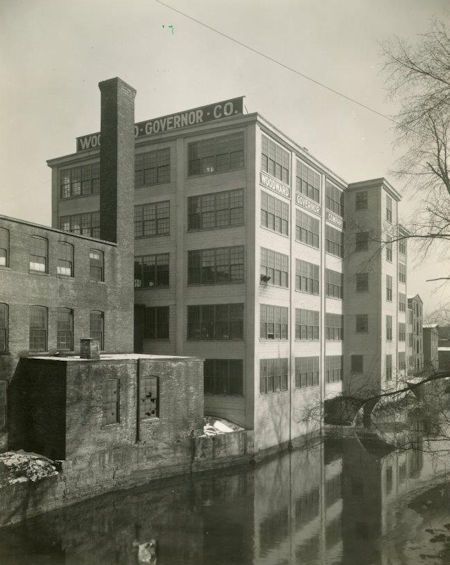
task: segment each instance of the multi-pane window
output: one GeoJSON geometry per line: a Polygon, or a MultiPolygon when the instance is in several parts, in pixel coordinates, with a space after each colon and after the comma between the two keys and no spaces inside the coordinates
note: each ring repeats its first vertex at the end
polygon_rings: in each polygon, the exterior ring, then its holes
{"type": "Polygon", "coordinates": [[[104,281],[104,255],[102,251],[94,249],[90,249],[89,252],[90,277],[90,280],[95,281],[100,281],[98,282],[104,281]]]}
{"type": "Polygon", "coordinates": [[[47,351],[47,341],[48,315],[47,308],[42,306],[30,306],[29,345],[30,351],[47,351]]]}
{"type": "Polygon", "coordinates": [[[4,303],[0,303],[0,354],[8,352],[8,341],[9,319],[9,312],[8,305],[4,303]]]}
{"type": "Polygon", "coordinates": [[[305,243],[314,247],[319,248],[320,234],[320,224],[319,220],[299,210],[296,210],[296,240],[305,243]]]}
{"type": "Polygon", "coordinates": [[[302,194],[317,202],[320,202],[320,175],[308,166],[297,160],[296,193],[302,194]]]}
{"type": "Polygon", "coordinates": [[[386,376],[386,380],[388,381],[392,380],[392,355],[390,354],[388,355],[386,355],[386,370],[385,372],[386,376]]]}
{"type": "Polygon", "coordinates": [[[189,144],[188,149],[188,176],[228,172],[244,167],[244,137],[243,133],[237,133],[211,138],[195,142],[189,144]]]}
{"type": "Polygon", "coordinates": [[[0,380],[0,431],[3,431],[6,426],[7,420],[7,380],[0,380]]]}
{"type": "Polygon", "coordinates": [[[342,217],[344,214],[344,193],[332,184],[327,180],[325,185],[326,191],[326,208],[342,217]]]}
{"type": "Polygon", "coordinates": [[[369,240],[369,232],[357,232],[355,235],[355,251],[366,251],[368,250],[369,240]]]}
{"type": "Polygon", "coordinates": [[[260,359],[260,393],[263,394],[288,390],[288,358],[274,358],[272,359],[260,359]]]}
{"type": "Polygon", "coordinates": [[[399,311],[404,312],[406,312],[406,295],[403,293],[399,293],[399,311]]]}
{"type": "Polygon", "coordinates": [[[343,274],[334,270],[326,269],[326,297],[338,298],[343,299],[343,274]]]}
{"type": "Polygon", "coordinates": [[[356,291],[359,292],[367,292],[369,289],[369,274],[367,273],[356,273],[356,291]]]}
{"type": "Polygon", "coordinates": [[[356,193],[355,198],[355,209],[358,210],[364,210],[368,208],[368,192],[366,191],[361,191],[356,193]]]}
{"type": "Polygon", "coordinates": [[[399,251],[400,254],[405,255],[406,255],[407,245],[406,239],[404,238],[400,239],[399,239],[398,245],[399,251]]]}
{"type": "Polygon", "coordinates": [[[67,216],[60,217],[60,229],[69,232],[88,236],[96,238],[100,237],[100,217],[99,212],[94,212],[88,213],[67,216]]]}
{"type": "Polygon", "coordinates": [[[295,313],[296,315],[295,338],[301,340],[319,340],[319,311],[300,309],[296,309],[295,313]]]}
{"type": "Polygon", "coordinates": [[[393,254],[393,246],[392,241],[388,241],[387,243],[386,241],[386,259],[388,262],[392,262],[393,254]]]}
{"type": "Polygon", "coordinates": [[[72,351],[74,348],[74,327],[73,310],[66,308],[57,308],[57,349],[61,351],[72,351]]]}
{"type": "Polygon", "coordinates": [[[261,167],[262,171],[268,172],[272,176],[277,178],[287,184],[289,184],[290,171],[289,162],[289,153],[269,138],[263,135],[262,140],[261,167]]]}
{"type": "Polygon", "coordinates": [[[338,355],[339,356],[325,356],[325,377],[326,383],[331,383],[338,382],[342,381],[343,363],[343,357],[338,355]]]}
{"type": "Polygon", "coordinates": [[[368,315],[366,314],[357,314],[355,320],[355,329],[356,333],[368,333],[368,315]]]}
{"type": "Polygon", "coordinates": [[[57,274],[70,277],[74,277],[74,247],[69,243],[60,241],[58,244],[58,255],[57,270],[57,274]]]}
{"type": "Polygon", "coordinates": [[[167,287],[169,286],[169,256],[168,252],[163,254],[158,254],[135,257],[134,280],[134,284],[135,288],[144,288],[167,287]]]}
{"type": "Polygon", "coordinates": [[[406,265],[399,263],[399,282],[406,283],[406,265]]]}
{"type": "Polygon", "coordinates": [[[221,304],[188,306],[187,327],[187,338],[193,340],[231,340],[243,338],[244,313],[244,305],[241,303],[233,304],[221,304]]]}
{"type": "Polygon", "coordinates": [[[261,248],[261,277],[260,275],[261,282],[274,286],[279,286],[288,288],[289,284],[289,260],[288,256],[269,249],[261,248]]]}
{"type": "Polygon", "coordinates": [[[48,272],[48,240],[45,238],[37,236],[32,236],[30,239],[30,252],[29,267],[30,271],[46,273],[48,272]]]}
{"type": "Polygon", "coordinates": [[[398,356],[399,364],[399,370],[406,370],[406,353],[404,352],[399,352],[398,356]]]}
{"type": "Polygon", "coordinates": [[[364,359],[363,355],[351,355],[351,373],[356,374],[362,374],[364,371],[364,359]]]}
{"type": "Polygon", "coordinates": [[[244,246],[235,246],[229,247],[189,251],[188,254],[188,284],[222,284],[238,282],[243,282],[244,278],[244,246]]]}
{"type": "Polygon", "coordinates": [[[226,191],[198,196],[188,197],[188,231],[215,229],[242,225],[244,220],[244,196],[242,189],[226,191]]]}
{"type": "Polygon", "coordinates": [[[329,340],[339,341],[343,339],[343,316],[338,314],[334,314],[326,313],[326,339],[329,340]]]}
{"type": "Polygon", "coordinates": [[[107,378],[104,383],[103,404],[103,420],[105,425],[119,423],[120,421],[120,379],[116,378],[107,378]]]}
{"type": "Polygon", "coordinates": [[[393,297],[392,282],[392,276],[388,275],[386,275],[386,300],[390,302],[391,302],[393,297]]]}
{"type": "Polygon", "coordinates": [[[140,378],[139,389],[139,419],[159,418],[159,399],[160,395],[159,386],[159,377],[155,376],[145,376],[140,378]]]}
{"type": "Polygon", "coordinates": [[[0,266],[9,267],[9,255],[10,251],[9,236],[9,231],[5,228],[0,228],[0,266]]]}
{"type": "Polygon", "coordinates": [[[90,311],[90,337],[98,342],[100,350],[104,350],[104,313],[101,311],[90,311]]]}
{"type": "Polygon", "coordinates": [[[328,225],[326,225],[326,252],[330,254],[335,255],[339,257],[343,257],[344,253],[344,243],[343,232],[335,229],[328,225]]]}
{"type": "Polygon", "coordinates": [[[319,356],[313,357],[299,357],[295,358],[295,384],[296,388],[301,388],[319,385],[319,356]]]}
{"type": "Polygon", "coordinates": [[[166,149],[157,150],[145,153],[140,153],[135,156],[135,188],[139,188],[149,186],[166,183],[170,182],[170,148],[164,148],[166,149]]]}
{"type": "Polygon", "coordinates": [[[69,169],[65,169],[60,172],[60,194],[62,199],[66,199],[93,194],[99,193],[100,187],[100,163],[95,163],[69,169]]]}
{"type": "Polygon", "coordinates": [[[399,342],[405,342],[406,340],[406,324],[404,323],[399,323],[399,342]]]}
{"type": "Polygon", "coordinates": [[[296,260],[296,290],[312,294],[319,294],[319,266],[302,260],[296,260]]]}
{"type": "Polygon", "coordinates": [[[392,341],[393,337],[392,332],[392,316],[390,315],[386,315],[386,337],[387,341],[392,341]]]}
{"type": "Polygon", "coordinates": [[[388,196],[386,196],[386,220],[390,223],[392,223],[392,199],[388,196]]]}
{"type": "Polygon", "coordinates": [[[169,235],[170,231],[170,201],[163,201],[149,204],[135,206],[134,216],[135,228],[135,238],[145,238],[165,235],[169,235]]]}
{"type": "Polygon", "coordinates": [[[260,307],[260,337],[263,339],[286,340],[288,339],[288,307],[282,307],[262,304],[260,307]]]}
{"type": "Polygon", "coordinates": [[[151,339],[169,339],[169,314],[170,310],[169,306],[161,306],[157,307],[145,307],[144,330],[144,338],[151,339]]]}
{"type": "Polygon", "coordinates": [[[204,391],[206,394],[227,395],[243,395],[243,361],[239,359],[205,359],[204,368],[204,391]]]}
{"type": "Polygon", "coordinates": [[[261,194],[261,225],[271,230],[285,235],[289,235],[289,205],[286,203],[262,191],[261,194]]]}

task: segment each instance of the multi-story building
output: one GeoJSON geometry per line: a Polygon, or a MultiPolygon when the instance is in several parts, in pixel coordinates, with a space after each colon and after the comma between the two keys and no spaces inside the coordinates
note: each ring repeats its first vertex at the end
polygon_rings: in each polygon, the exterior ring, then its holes
{"type": "Polygon", "coordinates": [[[418,294],[412,297],[408,297],[408,372],[412,374],[420,372],[424,367],[423,334],[423,302],[418,294]]]}
{"type": "Polygon", "coordinates": [[[437,370],[439,366],[439,358],[438,354],[439,340],[439,328],[438,324],[423,324],[423,356],[424,368],[428,369],[437,370]]]}

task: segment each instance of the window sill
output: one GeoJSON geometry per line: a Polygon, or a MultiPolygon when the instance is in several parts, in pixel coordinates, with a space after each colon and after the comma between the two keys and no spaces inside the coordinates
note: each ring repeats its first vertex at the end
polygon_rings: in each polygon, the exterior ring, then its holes
{"type": "Polygon", "coordinates": [[[282,342],[287,342],[289,341],[288,338],[265,338],[261,337],[260,336],[259,341],[264,343],[267,342],[279,342],[284,341],[282,342]]]}
{"type": "Polygon", "coordinates": [[[306,294],[312,296],[319,296],[320,293],[319,292],[315,293],[310,292],[297,289],[294,291],[302,294],[306,294]]]}
{"type": "Polygon", "coordinates": [[[329,299],[339,301],[343,301],[343,297],[338,297],[326,295],[326,299],[329,299]]]}
{"type": "Polygon", "coordinates": [[[233,172],[245,170],[245,165],[242,166],[237,168],[230,169],[226,171],[216,171],[201,173],[194,174],[190,174],[188,173],[186,177],[186,180],[195,179],[205,177],[213,176],[222,174],[226,174],[233,173],[233,172]]]}
{"type": "Polygon", "coordinates": [[[64,197],[60,196],[59,200],[62,202],[76,200],[87,198],[94,196],[100,196],[100,192],[96,192],[96,193],[85,194],[75,195],[77,196],[64,197]]]}
{"type": "Polygon", "coordinates": [[[216,342],[214,341],[221,342],[241,342],[245,339],[243,337],[241,338],[191,338],[187,337],[186,341],[191,342],[199,342],[203,341],[206,342],[216,342]]]}
{"type": "Polygon", "coordinates": [[[45,276],[49,276],[49,274],[48,272],[44,272],[40,271],[29,270],[29,274],[32,275],[45,276]]]}
{"type": "Polygon", "coordinates": [[[165,185],[169,187],[172,183],[173,185],[172,181],[169,180],[169,181],[151,184],[139,186],[134,186],[135,190],[139,190],[151,188],[156,187],[160,187],[165,185]]]}
{"type": "Polygon", "coordinates": [[[145,235],[135,236],[135,238],[133,239],[137,240],[152,239],[160,237],[166,237],[170,236],[170,233],[165,233],[163,234],[145,235]]]}
{"type": "Polygon", "coordinates": [[[220,226],[209,227],[203,228],[187,229],[186,231],[189,235],[189,233],[193,233],[209,231],[215,231],[225,229],[236,228],[243,227],[245,223],[241,222],[243,223],[230,225],[220,226]]]}
{"type": "Polygon", "coordinates": [[[295,242],[299,244],[304,245],[310,248],[320,252],[320,245],[317,247],[313,245],[308,243],[301,240],[295,239],[295,242]]]}
{"type": "Polygon", "coordinates": [[[285,234],[274,229],[272,229],[266,226],[260,225],[260,228],[272,234],[275,234],[283,237],[287,239],[291,238],[290,237],[290,234],[285,234]]]}
{"type": "Polygon", "coordinates": [[[289,290],[289,286],[283,286],[279,285],[271,284],[260,282],[260,288],[268,288],[268,287],[281,289],[288,290],[289,290]]]}
{"type": "Polygon", "coordinates": [[[240,398],[244,398],[244,395],[241,393],[216,393],[204,392],[205,397],[206,396],[213,397],[225,397],[240,398]]]}
{"type": "Polygon", "coordinates": [[[245,284],[245,280],[243,278],[242,280],[236,281],[225,281],[209,283],[188,283],[187,287],[198,287],[213,286],[234,285],[240,285],[245,284]]]}

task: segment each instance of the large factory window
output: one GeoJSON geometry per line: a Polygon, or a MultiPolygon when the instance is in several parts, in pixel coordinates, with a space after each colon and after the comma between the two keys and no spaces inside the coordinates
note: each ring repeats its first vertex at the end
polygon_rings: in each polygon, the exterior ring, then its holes
{"type": "Polygon", "coordinates": [[[30,306],[30,321],[29,344],[30,351],[41,352],[48,351],[47,342],[48,312],[46,307],[40,306],[30,306]]]}
{"type": "Polygon", "coordinates": [[[320,202],[320,175],[306,165],[297,160],[296,193],[302,194],[317,202],[320,202]]]}
{"type": "Polygon", "coordinates": [[[326,225],[326,252],[330,254],[335,255],[339,257],[343,257],[344,253],[344,243],[343,232],[335,229],[328,225],[326,225]]]}
{"type": "Polygon", "coordinates": [[[206,394],[225,395],[243,395],[243,361],[239,359],[205,359],[204,368],[204,391],[206,394]]]}
{"type": "Polygon", "coordinates": [[[326,296],[329,297],[343,299],[343,274],[334,270],[326,269],[326,296]]]}
{"type": "Polygon", "coordinates": [[[139,188],[147,186],[151,186],[170,182],[170,148],[163,149],[135,155],[135,188],[139,188]]]}
{"type": "Polygon", "coordinates": [[[244,220],[244,198],[242,189],[201,195],[188,198],[188,230],[190,231],[214,229],[242,225],[244,220]]]}
{"type": "Polygon", "coordinates": [[[296,260],[296,290],[298,291],[316,295],[319,294],[320,283],[319,280],[319,266],[302,260],[296,260]]]}
{"type": "Polygon", "coordinates": [[[236,246],[234,247],[229,247],[210,249],[196,250],[188,252],[188,284],[221,284],[243,282],[244,278],[244,246],[236,246]]]}
{"type": "Polygon", "coordinates": [[[338,355],[339,356],[325,356],[325,371],[326,383],[331,383],[338,382],[342,381],[343,363],[343,357],[338,355]]]}
{"type": "Polygon", "coordinates": [[[261,162],[261,170],[269,173],[269,174],[287,184],[289,184],[290,174],[290,160],[289,153],[269,138],[263,135],[262,137],[261,162]]]}
{"type": "Polygon", "coordinates": [[[66,231],[73,233],[85,235],[96,238],[100,237],[100,217],[99,212],[93,212],[91,213],[87,213],[68,216],[64,216],[60,218],[60,229],[66,231]]]}
{"type": "Polygon", "coordinates": [[[170,310],[169,306],[161,306],[159,307],[147,307],[145,310],[144,337],[148,339],[162,339],[166,340],[169,339],[169,316],[170,310]]]}
{"type": "Polygon", "coordinates": [[[343,316],[338,314],[332,314],[326,313],[326,339],[334,341],[341,341],[343,338],[343,316]]]}
{"type": "Polygon", "coordinates": [[[296,240],[316,248],[319,248],[320,234],[320,224],[319,220],[299,210],[296,210],[296,240]]]}
{"type": "Polygon", "coordinates": [[[45,273],[49,272],[48,271],[48,240],[45,238],[37,236],[32,236],[30,243],[30,254],[29,267],[30,271],[45,273]]]}
{"type": "Polygon", "coordinates": [[[326,208],[342,217],[344,214],[344,192],[340,190],[332,184],[326,180],[326,208]]]}
{"type": "Polygon", "coordinates": [[[260,339],[281,340],[288,340],[288,307],[283,307],[260,304],[260,339]]]}
{"type": "Polygon", "coordinates": [[[150,204],[135,206],[135,238],[145,238],[165,235],[169,235],[170,231],[170,201],[163,201],[150,204]]]}
{"type": "Polygon", "coordinates": [[[270,285],[288,288],[289,286],[289,256],[282,254],[270,249],[261,248],[261,262],[260,279],[262,283],[270,285]]]}
{"type": "Polygon", "coordinates": [[[95,163],[69,169],[65,169],[60,172],[60,195],[62,199],[68,199],[98,193],[100,188],[100,167],[99,163],[95,163]]]}
{"type": "Polygon", "coordinates": [[[237,133],[228,135],[206,139],[188,144],[188,175],[191,176],[226,172],[244,167],[244,137],[243,133],[237,133]]]}
{"type": "Polygon", "coordinates": [[[274,358],[272,359],[260,359],[260,393],[265,394],[273,392],[279,392],[288,390],[288,358],[274,358]]]}
{"type": "Polygon", "coordinates": [[[296,309],[295,313],[296,315],[295,338],[301,340],[319,340],[319,311],[300,309],[296,309]]]}
{"type": "Polygon", "coordinates": [[[134,284],[135,288],[145,288],[169,287],[169,256],[168,252],[163,254],[158,254],[135,257],[135,271],[134,284]]]}
{"type": "Polygon", "coordinates": [[[261,194],[261,225],[266,228],[284,235],[289,235],[289,205],[286,203],[262,191],[261,194]]]}
{"type": "Polygon", "coordinates": [[[188,306],[187,317],[187,337],[191,340],[231,340],[243,338],[244,313],[244,305],[241,303],[229,304],[197,305],[188,306]]]}
{"type": "Polygon", "coordinates": [[[319,386],[319,359],[318,355],[313,357],[299,357],[295,358],[295,380],[296,388],[303,388],[311,386],[319,386]]]}

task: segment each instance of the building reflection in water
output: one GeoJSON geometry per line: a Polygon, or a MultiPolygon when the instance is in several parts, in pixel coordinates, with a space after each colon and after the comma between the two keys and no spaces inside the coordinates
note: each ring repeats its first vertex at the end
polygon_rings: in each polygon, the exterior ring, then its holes
{"type": "Polygon", "coordinates": [[[148,487],[109,495],[36,518],[24,525],[4,530],[0,539],[0,563],[5,564],[119,564],[151,563],[161,565],[302,564],[388,564],[402,562],[398,542],[386,543],[385,536],[399,528],[398,510],[402,495],[409,492],[436,470],[430,462],[425,462],[421,449],[405,452],[390,452],[353,440],[332,440],[274,458],[253,469],[234,470],[217,475],[167,481],[148,487]]]}

